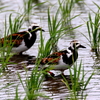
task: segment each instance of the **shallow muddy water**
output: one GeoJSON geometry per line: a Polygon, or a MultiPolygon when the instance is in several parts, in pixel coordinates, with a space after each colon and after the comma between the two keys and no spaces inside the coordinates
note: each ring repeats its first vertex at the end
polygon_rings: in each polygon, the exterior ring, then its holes
{"type": "MultiPolygon", "coordinates": [[[[60,39],[58,43],[59,50],[65,49],[65,48],[69,46],[70,40],[71,42],[74,38],[75,39],[79,40],[82,44],[86,46],[86,49],[80,49],[79,52],[79,57],[77,61],[78,65],[79,64],[81,60],[85,71],[87,74],[85,78],[88,79],[88,78],[94,70],[94,74],[87,87],[85,91],[84,89],[84,95],[86,95],[87,93],[86,100],[100,100],[100,62],[91,51],[91,49],[88,44],[90,44],[89,43],[84,36],[82,36],[81,32],[87,35],[87,30],[85,22],[88,20],[88,14],[89,12],[93,13],[89,10],[92,9],[93,11],[97,11],[97,7],[94,5],[92,1],[96,2],[99,6],[100,5],[100,1],[98,0],[84,0],[85,4],[75,5],[75,9],[73,11],[74,15],[80,14],[80,16],[72,20],[72,26],[74,27],[78,25],[83,24],[83,25],[72,32],[73,33],[68,34],[60,39]]],[[[39,35],[38,33],[37,39],[33,47],[32,47],[27,51],[25,52],[23,56],[12,56],[14,57],[10,60],[15,63],[17,64],[9,65],[7,73],[3,73],[5,74],[1,77],[0,78],[0,88],[1,88],[11,83],[13,84],[6,88],[0,90],[0,100],[13,100],[15,96],[15,90],[18,85],[18,91],[21,98],[22,100],[24,96],[25,96],[23,88],[18,78],[17,71],[21,76],[23,81],[24,80],[26,79],[26,73],[24,67],[20,65],[25,64],[26,67],[26,64],[28,56],[37,56],[38,52],[39,39],[39,35]]],[[[43,83],[43,87],[42,92],[54,100],[65,100],[69,95],[68,89],[67,88],[63,82],[62,84],[61,78],[58,78],[54,79],[49,79],[44,81],[43,83]]],[[[48,7],[51,7],[51,15],[53,15],[54,14],[57,7],[57,0],[48,0],[50,2],[48,2],[44,4],[40,7],[36,7],[33,11],[34,16],[33,14],[31,17],[30,23],[34,23],[32,22],[38,23],[47,31],[43,33],[46,41],[49,37],[48,29],[47,16],[47,11],[48,7]],[[51,6],[54,5],[53,7],[51,6]]],[[[3,4],[10,5],[8,8],[9,8],[9,10],[13,9],[17,11],[18,11],[22,4],[23,3],[22,0],[14,0],[16,1],[10,0],[0,0],[0,4],[3,5],[3,4]]],[[[4,28],[3,27],[4,18],[5,14],[9,14],[11,12],[9,12],[1,14],[0,19],[0,29],[4,28]]],[[[31,71],[34,66],[32,65],[27,67],[29,71],[27,72],[29,76],[31,72],[31,71]]],[[[64,73],[66,74],[64,75],[69,75],[69,73],[67,69],[64,73]]],[[[28,25],[26,24],[25,23],[23,27],[26,27],[27,29],[28,25]]],[[[40,98],[38,99],[41,100],[46,100],[48,99],[40,98]]],[[[55,74],[59,74],[59,72],[56,72],[54,71],[55,74]]],[[[45,0],[40,0],[42,2],[47,0],[45,0]]]]}

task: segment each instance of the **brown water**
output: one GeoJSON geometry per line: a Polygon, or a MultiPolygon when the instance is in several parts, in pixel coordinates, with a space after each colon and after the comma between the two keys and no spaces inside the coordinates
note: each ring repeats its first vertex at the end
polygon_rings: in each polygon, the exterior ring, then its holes
{"type": "MultiPolygon", "coordinates": [[[[88,48],[79,50],[79,57],[77,61],[78,65],[82,59],[83,66],[87,74],[86,77],[86,81],[88,78],[95,69],[95,73],[92,78],[85,91],[84,90],[84,95],[87,94],[86,100],[100,100],[100,67],[100,61],[94,57],[94,54],[89,50],[91,49],[88,45],[89,42],[80,34],[80,32],[85,33],[83,34],[87,35],[87,30],[85,22],[88,20],[88,14],[89,12],[93,13],[89,10],[91,9],[95,11],[97,11],[97,7],[94,5],[92,1],[96,2],[99,6],[100,5],[100,1],[98,0],[84,0],[85,4],[75,5],[74,14],[76,15],[81,13],[81,15],[73,20],[72,23],[73,27],[74,27],[78,25],[83,24],[83,26],[78,28],[75,30],[70,34],[63,37],[59,40],[58,44],[59,50],[64,49],[68,46],[69,46],[70,41],[74,39],[78,39],[80,42],[88,48]]],[[[0,100],[12,100],[14,99],[16,86],[18,86],[18,91],[21,98],[22,98],[25,96],[23,88],[18,78],[17,72],[19,72],[22,78],[22,80],[25,80],[25,77],[26,73],[21,65],[21,63],[25,64],[28,56],[26,56],[29,55],[33,56],[37,56],[38,51],[39,39],[39,34],[36,42],[33,47],[24,53],[24,54],[28,54],[23,56],[15,56],[12,58],[13,62],[14,62],[18,63],[14,65],[9,65],[9,68],[8,73],[4,73],[4,74],[0,79],[0,88],[1,88],[8,84],[13,83],[12,85],[7,88],[0,90],[0,100]]],[[[42,92],[47,95],[54,100],[65,100],[65,98],[69,96],[69,94],[68,90],[65,85],[61,82],[61,79],[51,79],[43,82],[43,90],[42,92]]],[[[57,0],[48,0],[50,1],[45,4],[44,4],[40,7],[36,7],[33,12],[36,15],[31,16],[31,20],[30,23],[35,22],[40,24],[46,31],[47,32],[43,33],[46,41],[49,38],[47,22],[47,11],[48,7],[51,7],[52,16],[55,12],[56,7],[57,9],[57,0]],[[52,5],[56,5],[54,6],[52,8],[52,5]]],[[[12,9],[13,9],[17,11],[19,10],[18,7],[22,7],[22,0],[14,0],[16,1],[10,0],[0,0],[0,4],[3,5],[3,4],[7,5],[11,5],[7,8],[12,9]]],[[[4,18],[5,14],[7,15],[11,12],[9,12],[1,14],[0,19],[0,29],[4,28],[3,27],[4,18]]],[[[29,69],[28,73],[30,74],[31,72],[31,68],[29,68],[34,66],[27,66],[29,69]]],[[[69,75],[69,73],[67,69],[65,72],[66,75],[69,75]]],[[[53,73],[57,74],[60,72],[55,72],[53,73]]],[[[25,24],[24,27],[27,27],[27,24],[25,24]]],[[[47,1],[45,0],[41,0],[41,2],[43,1],[47,1]]],[[[42,98],[40,99],[42,100],[42,98]]]]}

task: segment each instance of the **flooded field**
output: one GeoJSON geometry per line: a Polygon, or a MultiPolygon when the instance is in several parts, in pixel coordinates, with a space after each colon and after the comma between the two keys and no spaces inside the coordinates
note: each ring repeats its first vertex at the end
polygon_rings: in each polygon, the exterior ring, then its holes
{"type": "MultiPolygon", "coordinates": [[[[77,62],[78,66],[82,60],[82,67],[84,67],[84,72],[87,73],[85,80],[87,80],[90,75],[94,72],[94,74],[92,78],[84,91],[83,95],[84,97],[78,100],[100,100],[100,62],[93,52],[91,52],[91,47],[87,44],[89,44],[88,40],[80,33],[82,33],[86,35],[88,38],[88,33],[86,26],[86,22],[88,19],[88,15],[90,11],[91,15],[93,12],[91,11],[92,9],[95,13],[98,10],[96,6],[93,2],[98,3],[96,4],[100,5],[100,1],[98,0],[84,0],[84,5],[82,1],[78,4],[75,4],[75,6],[73,10],[72,11],[72,16],[80,14],[79,15],[71,21],[72,26],[75,27],[79,25],[84,24],[80,27],[79,27],[72,31],[72,33],[69,33],[63,36],[58,42],[58,46],[59,50],[66,49],[69,45],[71,40],[75,39],[79,40],[82,44],[86,46],[86,48],[84,49],[80,49],[79,52],[79,56],[77,62]],[[86,99],[84,99],[85,97],[86,94],[86,99]]],[[[21,100],[23,100],[23,99],[25,95],[23,87],[19,79],[18,74],[19,73],[23,81],[28,77],[30,76],[31,72],[34,67],[34,65],[28,65],[26,64],[29,56],[37,56],[38,52],[38,48],[40,39],[40,35],[38,33],[37,38],[37,39],[34,45],[22,55],[20,56],[16,55],[12,57],[10,61],[15,63],[17,64],[12,64],[8,65],[8,70],[0,76],[0,100],[14,100],[16,92],[16,87],[18,87],[18,92],[21,100]],[[25,65],[28,70],[27,72],[25,71],[26,69],[21,65],[25,65]],[[6,87],[4,86],[11,84],[10,86],[6,87]]],[[[37,23],[42,26],[45,31],[43,34],[45,41],[47,41],[49,37],[48,25],[48,21],[47,10],[49,6],[51,11],[51,17],[54,14],[58,6],[58,0],[40,0],[40,2],[42,2],[46,1],[46,3],[45,3],[40,6],[36,7],[32,10],[32,14],[30,17],[30,21],[28,24],[27,20],[24,25],[22,30],[26,30],[29,25],[29,23],[37,23]]],[[[65,98],[70,98],[70,96],[69,91],[66,86],[62,81],[62,79],[61,77],[57,77],[53,79],[44,80],[42,84],[42,87],[41,92],[45,94],[47,96],[49,96],[49,99],[43,98],[39,98],[39,100],[50,100],[48,99],[57,100],[69,100],[65,98]]],[[[0,0],[0,4],[1,6],[4,5],[8,6],[7,9],[5,7],[5,10],[13,10],[20,12],[21,12],[23,3],[22,0],[0,0]]],[[[5,14],[6,16],[6,17],[12,12],[10,11],[6,12],[4,12],[0,14],[0,29],[3,33],[3,27],[5,19],[5,14]]],[[[69,70],[65,70],[64,74],[67,75],[69,75],[69,70]]],[[[58,71],[52,71],[57,75],[55,76],[59,75],[60,72],[58,71]]],[[[0,35],[0,36],[4,36],[2,32],[0,35]]],[[[68,99],[71,100],[73,99],[68,99]]]]}

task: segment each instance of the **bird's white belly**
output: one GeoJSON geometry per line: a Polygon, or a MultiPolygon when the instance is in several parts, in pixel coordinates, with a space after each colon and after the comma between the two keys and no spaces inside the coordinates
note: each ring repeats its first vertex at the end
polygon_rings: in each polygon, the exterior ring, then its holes
{"type": "Polygon", "coordinates": [[[66,64],[67,65],[63,64],[65,65],[41,65],[38,67],[44,69],[45,68],[49,68],[51,70],[58,70],[63,71],[70,68],[72,66],[70,66],[66,64]]]}
{"type": "Polygon", "coordinates": [[[70,66],[66,64],[67,65],[55,65],[53,70],[65,70],[70,68],[70,66]]]}
{"type": "Polygon", "coordinates": [[[21,45],[20,45],[17,47],[13,47],[11,51],[14,53],[18,53],[28,50],[27,45],[26,47],[24,41],[22,41],[21,45]]]}
{"type": "Polygon", "coordinates": [[[64,70],[69,68],[69,65],[63,62],[62,57],[61,57],[59,61],[58,65],[55,65],[54,70],[64,70]]]}

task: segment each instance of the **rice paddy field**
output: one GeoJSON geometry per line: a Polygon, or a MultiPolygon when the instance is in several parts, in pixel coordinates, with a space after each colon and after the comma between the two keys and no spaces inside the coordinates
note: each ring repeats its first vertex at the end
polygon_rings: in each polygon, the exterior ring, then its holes
{"type": "MultiPolygon", "coordinates": [[[[28,89],[30,89],[28,86],[30,77],[36,75],[34,73],[32,74],[34,67],[34,65],[27,65],[28,57],[31,56],[38,56],[40,41],[41,36],[39,32],[37,34],[37,39],[35,43],[30,49],[23,53],[23,55],[13,55],[8,59],[10,60],[3,60],[3,57],[6,59],[5,57],[1,55],[0,62],[1,60],[0,67],[1,67],[0,72],[0,100],[100,100],[100,60],[99,49],[95,52],[96,51],[92,52],[92,48],[94,50],[91,40],[92,42],[92,35],[90,39],[90,37],[89,32],[87,26],[87,21],[89,21],[89,14],[90,14],[94,22],[95,18],[95,16],[98,12],[100,19],[100,0],[73,0],[68,0],[68,2],[69,4],[73,2],[73,5],[68,5],[67,6],[64,13],[64,9],[61,10],[57,16],[57,21],[61,20],[62,15],[65,23],[64,24],[60,24],[61,26],[66,28],[66,27],[70,26],[69,28],[65,29],[67,31],[61,31],[62,36],[58,39],[57,44],[59,50],[62,50],[67,48],[72,40],[78,40],[87,48],[81,49],[79,49],[79,55],[76,66],[79,67],[81,62],[81,66],[80,77],[84,77],[84,79],[86,87],[81,89],[72,91],[68,86],[62,77],[59,77],[60,71],[56,71],[52,70],[55,74],[57,76],[53,78],[43,79],[38,78],[37,81],[41,80],[41,87],[36,87],[34,91],[29,94],[28,89]],[[2,68],[6,69],[3,72],[2,68]],[[7,69],[4,67],[7,66],[7,69]]],[[[63,1],[67,1],[67,0],[15,0],[0,0],[0,35],[1,39],[5,34],[5,30],[9,30],[9,24],[12,19],[12,25],[16,19],[14,18],[18,18],[17,22],[18,26],[21,25],[16,31],[12,31],[10,30],[9,33],[14,32],[20,31],[27,30],[28,26],[33,23],[38,23],[45,31],[46,32],[42,32],[43,40],[44,40],[44,44],[47,42],[50,37],[49,31],[48,17],[54,18],[57,13],[57,11],[59,7],[59,5],[64,4],[63,1]],[[29,7],[28,4],[29,1],[33,1],[29,4],[29,7]],[[50,12],[50,16],[48,16],[48,12],[50,12]],[[22,18],[22,22],[20,21],[21,19],[19,18],[22,18]]],[[[70,74],[70,70],[65,70],[64,73],[68,78],[70,74]]],[[[100,21],[98,21],[99,23],[98,30],[98,34],[100,34],[100,21]]],[[[72,66],[71,71],[74,76],[74,66],[72,66]]],[[[33,88],[35,84],[33,80],[33,88]]],[[[96,36],[95,39],[99,39],[96,36]]],[[[100,41],[97,42],[100,44],[100,41]]]]}

